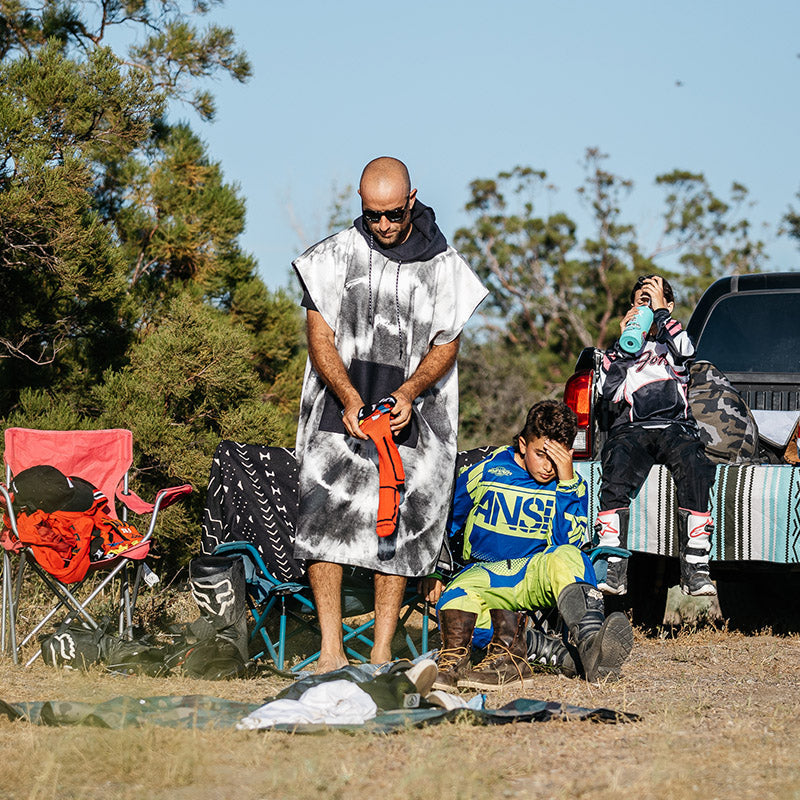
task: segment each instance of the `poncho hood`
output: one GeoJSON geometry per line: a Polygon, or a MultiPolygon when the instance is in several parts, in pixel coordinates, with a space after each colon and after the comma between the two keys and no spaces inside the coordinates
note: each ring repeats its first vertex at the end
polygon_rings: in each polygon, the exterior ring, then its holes
{"type": "Polygon", "coordinates": [[[373,237],[361,216],[354,220],[354,226],[370,245],[375,250],[388,259],[404,263],[427,261],[446,251],[448,246],[446,239],[436,223],[434,210],[417,200],[411,210],[412,228],[411,234],[407,240],[391,248],[384,247],[373,237]]]}

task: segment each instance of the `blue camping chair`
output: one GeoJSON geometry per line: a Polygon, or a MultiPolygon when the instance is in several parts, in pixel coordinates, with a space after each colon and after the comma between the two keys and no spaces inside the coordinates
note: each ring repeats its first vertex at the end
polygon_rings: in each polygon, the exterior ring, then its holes
{"type": "MultiPolygon", "coordinates": [[[[270,572],[257,548],[244,540],[220,543],[214,550],[215,555],[231,557],[239,556],[244,560],[249,606],[253,620],[250,638],[251,658],[256,661],[269,657],[278,670],[283,670],[286,661],[287,643],[293,638],[303,633],[319,634],[313,597],[309,584],[304,581],[281,581],[270,572]],[[278,614],[278,635],[269,632],[270,619],[278,614]]],[[[346,653],[352,658],[364,662],[368,661],[368,650],[374,644],[368,633],[374,626],[374,617],[355,626],[346,622],[347,618],[372,613],[372,582],[346,575],[342,591],[343,639],[346,653]],[[356,649],[359,644],[363,650],[356,649]]],[[[412,589],[408,589],[401,611],[400,624],[405,633],[405,641],[411,656],[415,658],[428,651],[429,627],[431,618],[435,622],[434,610],[412,589]],[[414,611],[422,614],[422,626],[419,647],[405,627],[414,611]]],[[[317,650],[291,666],[290,671],[299,672],[318,659],[320,654],[317,650]]]]}
{"type": "MultiPolygon", "coordinates": [[[[305,575],[305,565],[292,554],[298,502],[298,469],[292,449],[240,443],[224,440],[217,448],[213,458],[202,527],[201,547],[204,554],[241,556],[245,564],[250,607],[253,618],[251,641],[255,659],[270,658],[278,669],[283,669],[287,659],[287,643],[302,633],[319,634],[313,595],[305,575]]],[[[342,609],[345,619],[372,613],[374,599],[372,583],[363,570],[353,569],[353,575],[345,575],[342,609]]],[[[434,612],[409,588],[401,612],[401,622],[404,627],[414,612],[419,611],[423,618],[421,641],[405,635],[409,651],[414,657],[428,650],[429,617],[435,621],[434,612]]],[[[375,622],[371,619],[355,626],[344,622],[343,634],[347,655],[364,662],[372,645],[369,633],[375,622]]],[[[302,660],[291,667],[298,672],[318,658],[318,653],[303,653],[302,660]]]]}

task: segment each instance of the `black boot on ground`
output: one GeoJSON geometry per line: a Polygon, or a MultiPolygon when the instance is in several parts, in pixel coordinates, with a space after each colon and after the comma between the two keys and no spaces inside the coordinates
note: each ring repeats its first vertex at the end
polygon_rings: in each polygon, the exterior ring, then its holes
{"type": "Polygon", "coordinates": [[[557,601],[558,609],[575,643],[585,679],[590,682],[608,678],[615,679],[619,677],[622,665],[629,656],[633,645],[633,632],[629,621],[623,613],[615,612],[605,618],[603,596],[599,589],[587,583],[573,583],[562,590],[557,601]]]}
{"type": "Polygon", "coordinates": [[[529,662],[526,635],[527,613],[493,608],[490,612],[493,629],[493,636],[487,647],[486,655],[482,661],[464,675],[458,684],[460,688],[483,689],[497,689],[514,685],[524,686],[526,679],[533,677],[534,671],[529,662]]]}
{"type": "Polygon", "coordinates": [[[470,664],[471,645],[477,614],[454,609],[446,609],[439,612],[439,620],[442,640],[442,644],[437,657],[438,676],[433,685],[434,689],[449,691],[457,688],[459,679],[466,671],[470,664]]]}
{"type": "MultiPolygon", "coordinates": [[[[215,649],[220,652],[214,659],[223,663],[226,658],[239,663],[230,667],[232,672],[241,671],[248,658],[248,646],[246,588],[243,560],[239,557],[232,558],[221,556],[199,556],[192,559],[189,566],[189,583],[192,594],[202,615],[189,626],[191,631],[204,646],[198,649],[197,657],[211,658],[215,649]]],[[[193,662],[189,665],[193,671],[202,666],[193,662]]]]}
{"type": "Polygon", "coordinates": [[[528,661],[535,667],[562,674],[571,678],[578,677],[579,669],[575,662],[573,655],[560,637],[546,633],[536,628],[529,618],[526,630],[526,640],[528,661]]]}

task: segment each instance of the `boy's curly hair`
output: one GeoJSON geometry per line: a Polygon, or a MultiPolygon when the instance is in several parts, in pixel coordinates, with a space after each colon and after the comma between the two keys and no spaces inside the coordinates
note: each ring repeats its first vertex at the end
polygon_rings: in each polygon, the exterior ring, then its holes
{"type": "Polygon", "coordinates": [[[514,448],[519,453],[519,438],[522,437],[527,442],[540,437],[552,439],[562,444],[568,448],[572,447],[577,431],[577,418],[574,412],[563,402],[554,400],[546,400],[535,404],[528,412],[524,428],[514,438],[514,448]]]}

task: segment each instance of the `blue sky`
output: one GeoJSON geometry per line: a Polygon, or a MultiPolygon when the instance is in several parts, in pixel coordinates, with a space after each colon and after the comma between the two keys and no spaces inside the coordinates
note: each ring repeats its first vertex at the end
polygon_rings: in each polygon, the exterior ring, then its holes
{"type": "MultiPolygon", "coordinates": [[[[334,189],[356,184],[363,165],[377,155],[392,154],[407,162],[422,201],[433,206],[447,238],[468,219],[463,211],[470,181],[521,164],[545,170],[559,191],[539,213],[564,210],[581,222],[581,208],[574,191],[583,179],[581,164],[586,147],[595,146],[610,155],[605,167],[636,184],[624,210],[646,244],[655,245],[662,194],[653,184],[656,175],[677,167],[705,173],[715,192],[724,197],[734,179],[747,186],[756,206],[747,212],[751,221],[770,223],[760,234],[767,244],[771,268],[796,269],[800,264],[797,245],[776,238],[776,227],[800,188],[800,4],[797,0],[628,2],[582,0],[486,2],[440,0],[391,2],[229,0],[216,18],[233,28],[254,65],[254,77],[244,86],[225,80],[211,86],[218,99],[218,117],[204,125],[182,110],[209,145],[210,157],[221,162],[227,180],[237,183],[248,204],[248,226],[241,243],[257,258],[261,275],[272,289],[290,283],[290,260],[323,235],[334,189]]],[[[352,217],[359,213],[358,197],[353,194],[352,217]]]]}

